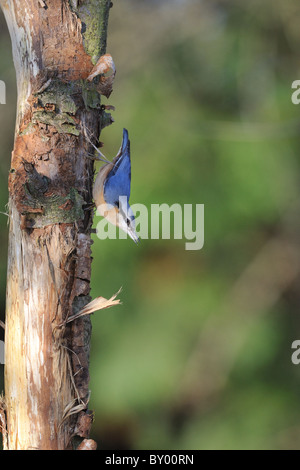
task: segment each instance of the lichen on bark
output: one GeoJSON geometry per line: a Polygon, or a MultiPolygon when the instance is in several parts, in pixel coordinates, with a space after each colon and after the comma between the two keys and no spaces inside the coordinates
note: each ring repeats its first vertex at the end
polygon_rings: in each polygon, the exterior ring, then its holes
{"type": "Polygon", "coordinates": [[[108,22],[109,13],[109,9],[112,5],[111,0],[89,0],[83,3],[71,1],[71,5],[73,10],[81,20],[82,26],[83,43],[86,51],[91,57],[93,64],[95,64],[101,55],[105,54],[106,50],[106,42],[108,22]]]}
{"type": "Polygon", "coordinates": [[[25,185],[26,198],[23,206],[27,208],[24,211],[24,216],[26,213],[26,228],[42,228],[48,225],[59,223],[73,223],[83,218],[84,214],[83,207],[85,203],[82,197],[75,188],[71,188],[69,193],[65,196],[54,194],[47,195],[41,194],[35,197],[30,192],[25,185]],[[35,211],[39,209],[39,213],[35,211]]]}

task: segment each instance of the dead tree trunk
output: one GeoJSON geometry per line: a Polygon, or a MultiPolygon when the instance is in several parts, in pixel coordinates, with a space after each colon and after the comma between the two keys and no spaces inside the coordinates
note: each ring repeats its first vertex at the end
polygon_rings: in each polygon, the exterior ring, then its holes
{"type": "Polygon", "coordinates": [[[52,450],[73,448],[88,436],[91,417],[88,411],[89,389],[89,343],[91,330],[90,319],[86,317],[64,324],[67,317],[77,312],[90,301],[91,245],[93,161],[87,157],[89,148],[81,128],[87,127],[93,135],[98,137],[102,128],[110,122],[110,116],[100,107],[100,97],[93,83],[88,83],[86,79],[96,60],[105,53],[107,28],[110,0],[0,0],[11,36],[18,88],[18,102],[15,138],[9,177],[9,213],[10,217],[5,344],[5,408],[7,433],[4,439],[4,447],[9,450],[48,449],[52,450]]]}

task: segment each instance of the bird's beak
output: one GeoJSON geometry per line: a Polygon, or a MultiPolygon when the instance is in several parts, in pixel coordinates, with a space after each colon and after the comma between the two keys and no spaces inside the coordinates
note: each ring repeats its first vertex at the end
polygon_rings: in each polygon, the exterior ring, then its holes
{"type": "Polygon", "coordinates": [[[135,243],[137,244],[141,241],[140,240],[135,231],[136,230],[134,230],[130,227],[129,226],[127,232],[128,234],[135,243]]]}

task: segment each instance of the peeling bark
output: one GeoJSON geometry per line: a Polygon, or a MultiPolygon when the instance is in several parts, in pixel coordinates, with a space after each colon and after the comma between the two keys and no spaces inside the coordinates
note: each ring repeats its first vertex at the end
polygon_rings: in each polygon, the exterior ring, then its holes
{"type": "Polygon", "coordinates": [[[111,4],[108,0],[84,0],[78,1],[58,0],[0,0],[11,35],[18,87],[18,105],[14,147],[9,178],[9,212],[10,218],[5,341],[5,406],[7,437],[4,443],[8,450],[21,449],[67,449],[87,438],[91,420],[88,410],[89,390],[89,346],[91,323],[88,317],[79,318],[67,325],[66,319],[80,311],[90,300],[91,252],[92,198],[93,162],[87,156],[89,146],[81,130],[84,125],[97,137],[110,117],[102,110],[96,84],[88,83],[86,79],[101,54],[105,52],[108,15],[111,4]],[[91,28],[98,33],[91,36],[91,28]]]}

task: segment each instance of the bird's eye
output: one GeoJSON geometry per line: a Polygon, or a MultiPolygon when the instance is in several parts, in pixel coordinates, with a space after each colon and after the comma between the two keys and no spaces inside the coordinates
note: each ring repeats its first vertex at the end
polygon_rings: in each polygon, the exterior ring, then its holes
{"type": "Polygon", "coordinates": [[[127,221],[127,226],[130,226],[130,222],[131,222],[129,218],[128,217],[126,223],[127,221]]]}

